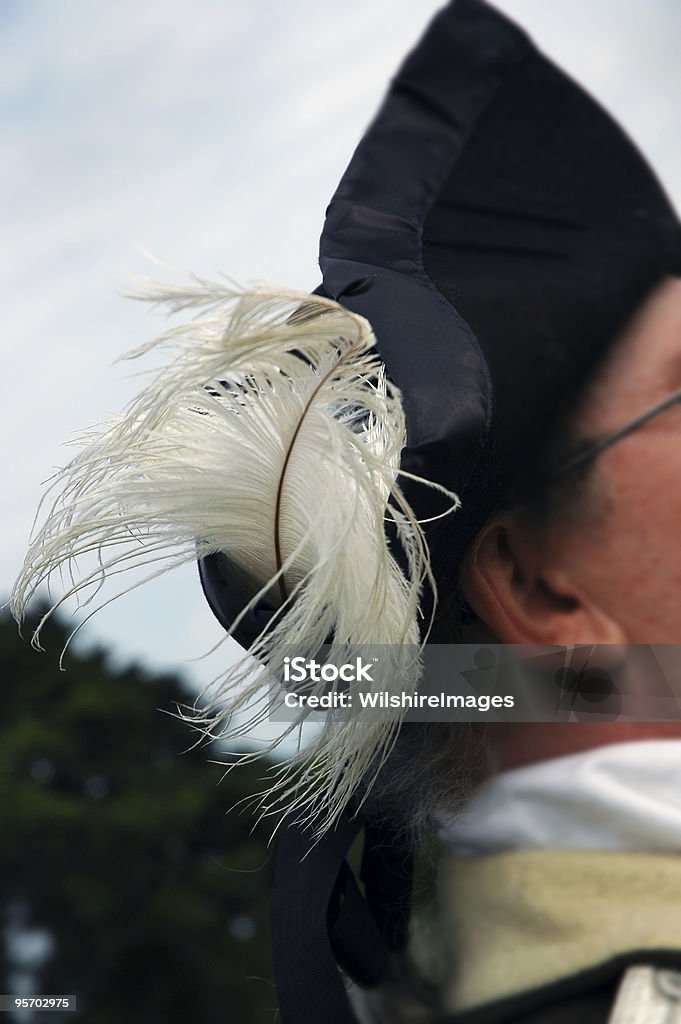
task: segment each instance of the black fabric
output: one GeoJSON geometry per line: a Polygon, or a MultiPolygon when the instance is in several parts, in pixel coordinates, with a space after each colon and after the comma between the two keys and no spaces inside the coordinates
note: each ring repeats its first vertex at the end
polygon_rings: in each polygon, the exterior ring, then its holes
{"type": "Polygon", "coordinates": [[[387,823],[367,824],[361,871],[361,878],[365,887],[368,908],[379,928],[389,952],[394,953],[402,949],[407,942],[411,902],[411,892],[414,864],[412,847],[399,832],[393,830],[387,823]]]}
{"type": "MultiPolygon", "coordinates": [[[[357,148],[328,209],[319,246],[324,292],[369,320],[377,337],[377,348],[392,380],[401,388],[407,423],[407,445],[402,455],[402,469],[435,480],[460,491],[478,463],[489,430],[492,402],[490,375],[474,333],[458,311],[434,285],[423,265],[423,226],[459,155],[464,151],[471,130],[510,72],[526,55],[530,45],[524,34],[479,3],[449,5],[432,23],[425,36],[398,73],[378,115],[357,148]]],[[[418,515],[425,517],[443,510],[443,498],[404,479],[403,486],[418,515]]]]}
{"type": "Polygon", "coordinates": [[[424,225],[424,265],[438,288],[461,313],[475,332],[490,370],[494,391],[490,444],[502,491],[532,466],[560,415],[575,399],[643,299],[666,274],[680,272],[681,253],[677,218],[655,177],[624,133],[586,93],[541,55],[533,51],[511,73],[479,121],[424,225]]]}
{"type": "Polygon", "coordinates": [[[341,868],[331,900],[327,919],[331,947],[336,961],[350,978],[362,987],[373,987],[385,980],[389,967],[389,952],[386,941],[361,894],[356,880],[346,860],[341,868]]]}
{"type": "MultiPolygon", "coordinates": [[[[216,617],[225,630],[229,631],[234,625],[238,617],[258,588],[254,586],[241,575],[233,564],[229,564],[226,558],[219,553],[198,560],[199,579],[206,599],[216,617]]],[[[235,639],[246,650],[253,644],[263,630],[273,622],[276,612],[276,606],[262,598],[244,614],[234,632],[235,639]]]]}
{"type": "Polygon", "coordinates": [[[328,926],[329,908],[346,855],[359,830],[359,824],[344,813],[336,828],[326,834],[321,842],[314,844],[310,831],[292,825],[281,832],[277,844],[271,900],[271,942],[281,1024],[317,1024],[320,1020],[332,1024],[356,1024],[332,950],[328,926]]]}
{"type": "Polygon", "coordinates": [[[389,826],[370,825],[365,832],[361,875],[367,897],[363,897],[345,857],[366,822],[346,810],[335,827],[315,842],[312,826],[303,827],[293,822],[281,830],[277,841],[271,903],[271,936],[281,1024],[356,1024],[337,963],[355,983],[368,987],[379,985],[388,975],[390,954],[402,948],[407,939],[412,873],[411,853],[389,826]]]}

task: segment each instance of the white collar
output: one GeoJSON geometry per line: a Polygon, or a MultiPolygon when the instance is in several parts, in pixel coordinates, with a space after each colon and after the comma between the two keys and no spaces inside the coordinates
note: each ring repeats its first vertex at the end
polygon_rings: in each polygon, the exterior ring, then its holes
{"type": "Polygon", "coordinates": [[[621,849],[681,853],[681,740],[661,739],[612,744],[501,773],[480,786],[457,818],[442,818],[441,838],[449,853],[466,856],[534,847],[573,849],[621,849]]]}

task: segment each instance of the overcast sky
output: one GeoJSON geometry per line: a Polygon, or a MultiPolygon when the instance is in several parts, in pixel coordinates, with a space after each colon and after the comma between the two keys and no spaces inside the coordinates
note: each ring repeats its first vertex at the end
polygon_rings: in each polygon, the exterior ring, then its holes
{"type": "MultiPolygon", "coordinates": [[[[0,6],[0,54],[2,245],[0,250],[3,368],[2,436],[3,528],[0,537],[1,588],[6,594],[22,560],[42,482],[69,457],[64,442],[121,407],[139,388],[125,365],[111,366],[116,356],[158,332],[159,322],[148,309],[120,297],[127,273],[159,273],[142,254],[145,249],[171,265],[210,276],[221,270],[243,284],[259,278],[310,290],[319,282],[315,255],[325,207],[398,62],[440,4],[427,0],[285,0],[117,0],[116,4],[86,0],[4,0],[0,6]]],[[[678,206],[681,201],[681,67],[681,3],[677,0],[507,0],[499,4],[530,30],[537,42],[613,110],[651,159],[678,206]]],[[[106,608],[88,627],[88,636],[115,648],[119,660],[182,671],[198,685],[215,674],[228,655],[224,650],[199,663],[189,663],[222,635],[205,605],[192,567],[106,608]]]]}

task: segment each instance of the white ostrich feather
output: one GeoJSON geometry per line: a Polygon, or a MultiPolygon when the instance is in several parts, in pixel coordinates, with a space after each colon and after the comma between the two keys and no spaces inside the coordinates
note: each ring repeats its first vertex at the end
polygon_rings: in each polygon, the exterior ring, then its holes
{"type": "MultiPolygon", "coordinates": [[[[419,675],[419,598],[424,585],[434,586],[423,532],[399,487],[399,456],[405,441],[405,426],[399,391],[386,379],[369,323],[328,299],[261,286],[247,292],[195,279],[195,286],[177,288],[148,284],[142,298],[166,304],[172,312],[196,308],[203,313],[128,355],[130,359],[155,348],[169,349],[173,357],[121,416],[82,441],[82,452],[55,477],[50,489],[52,504],[31,545],[11,598],[12,612],[20,620],[38,589],[56,570],[69,569],[70,584],[42,621],[33,638],[38,645],[41,624],[71,595],[91,602],[93,587],[131,567],[150,566],[150,576],[202,555],[220,552],[260,588],[246,608],[265,594],[282,608],[273,625],[250,649],[260,667],[245,657],[211,685],[208,701],[185,716],[208,735],[234,735],[229,716],[258,700],[256,711],[235,731],[245,733],[271,708],[271,678],[281,679],[283,657],[295,653],[311,659],[330,638],[334,660],[362,645],[380,645],[386,653],[375,673],[375,689],[394,693],[414,687],[419,675]],[[385,519],[393,520],[408,570],[403,572],[391,553],[385,533],[385,519]],[[79,575],[75,559],[95,551],[97,566],[79,575]]],[[[328,828],[361,782],[364,794],[390,749],[403,714],[398,710],[388,717],[329,718],[312,747],[280,767],[262,801],[265,813],[275,806],[314,820],[318,829],[328,828]]],[[[448,509],[457,507],[456,496],[431,483],[448,496],[448,509]]],[[[319,681],[310,692],[325,693],[330,684],[319,681]]]]}

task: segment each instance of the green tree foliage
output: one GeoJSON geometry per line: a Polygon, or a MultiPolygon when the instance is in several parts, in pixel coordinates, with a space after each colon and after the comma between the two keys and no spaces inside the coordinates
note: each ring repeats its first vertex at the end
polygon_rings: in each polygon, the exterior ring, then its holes
{"type": "Polygon", "coordinates": [[[44,928],[55,941],[37,974],[42,993],[76,993],[78,1013],[36,1015],[35,1020],[96,1024],[239,1024],[273,1020],[276,1002],[269,963],[266,900],[269,867],[265,833],[252,835],[253,815],[228,810],[262,787],[263,766],[235,769],[219,784],[225,770],[209,761],[218,753],[205,745],[188,749],[199,735],[167,713],[191,699],[178,678],[148,677],[135,668],[117,674],[111,671],[102,652],[66,657],[66,672],[58,672],[57,659],[68,633],[61,621],[51,622],[43,635],[48,653],[36,653],[7,616],[0,616],[0,810],[0,901],[4,927],[19,928],[19,939],[4,943],[1,992],[6,992],[22,942],[44,928]]]}

